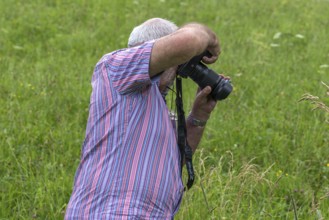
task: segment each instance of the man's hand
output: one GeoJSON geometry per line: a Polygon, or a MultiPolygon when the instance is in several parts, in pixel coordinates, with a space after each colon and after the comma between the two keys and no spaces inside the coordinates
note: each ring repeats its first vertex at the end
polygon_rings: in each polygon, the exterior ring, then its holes
{"type": "Polygon", "coordinates": [[[210,56],[204,56],[202,59],[202,61],[206,64],[211,64],[216,62],[219,57],[221,50],[219,42],[217,37],[215,35],[213,38],[213,43],[208,46],[207,51],[212,55],[210,56]]]}
{"type": "Polygon", "coordinates": [[[205,88],[201,90],[199,88],[192,108],[191,115],[192,117],[202,121],[207,121],[209,118],[211,113],[215,107],[217,103],[210,95],[211,91],[212,90],[210,86],[206,86],[205,88]]]}
{"type": "MultiPolygon", "coordinates": [[[[210,97],[211,90],[211,89],[210,85],[201,90],[199,88],[193,105],[192,110],[189,116],[200,121],[202,121],[206,122],[209,118],[211,113],[214,109],[217,103],[214,99],[210,97]]],[[[187,120],[187,141],[192,149],[194,153],[202,137],[203,132],[204,130],[204,126],[195,126],[191,121],[187,120]]]]}

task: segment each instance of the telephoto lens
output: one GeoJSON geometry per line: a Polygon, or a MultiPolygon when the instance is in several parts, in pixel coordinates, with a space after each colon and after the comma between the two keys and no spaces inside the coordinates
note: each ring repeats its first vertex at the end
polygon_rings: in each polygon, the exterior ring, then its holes
{"type": "Polygon", "coordinates": [[[185,78],[188,77],[198,84],[201,89],[205,88],[206,86],[210,86],[212,89],[211,95],[214,100],[222,100],[226,98],[230,94],[233,89],[229,79],[219,75],[211,69],[209,68],[201,62],[202,57],[211,55],[207,51],[200,55],[193,58],[188,62],[180,65],[177,72],[179,75],[185,78]]]}

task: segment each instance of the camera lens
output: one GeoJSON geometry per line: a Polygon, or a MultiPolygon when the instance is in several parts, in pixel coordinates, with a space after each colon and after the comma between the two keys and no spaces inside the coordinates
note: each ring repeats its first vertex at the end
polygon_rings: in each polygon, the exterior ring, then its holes
{"type": "Polygon", "coordinates": [[[214,87],[211,94],[212,96],[215,100],[220,100],[224,99],[231,93],[232,89],[233,89],[231,84],[230,84],[229,80],[228,80],[221,76],[218,76],[221,78],[219,83],[214,87]]]}
{"type": "Polygon", "coordinates": [[[193,81],[197,83],[202,90],[204,88],[209,85],[212,89],[211,96],[216,100],[221,100],[226,98],[231,92],[233,88],[229,80],[219,75],[211,69],[209,68],[201,62],[202,57],[209,54],[207,50],[206,52],[202,54],[191,59],[189,62],[179,65],[177,72],[180,76],[185,78],[190,77],[193,81]]]}
{"type": "Polygon", "coordinates": [[[221,76],[216,73],[211,69],[207,68],[204,64],[200,63],[199,63],[189,68],[188,73],[188,77],[189,77],[198,84],[200,88],[204,88],[209,85],[212,89],[211,96],[216,100],[220,100],[224,99],[230,94],[232,90],[232,85],[231,87],[230,81],[221,76]]]}

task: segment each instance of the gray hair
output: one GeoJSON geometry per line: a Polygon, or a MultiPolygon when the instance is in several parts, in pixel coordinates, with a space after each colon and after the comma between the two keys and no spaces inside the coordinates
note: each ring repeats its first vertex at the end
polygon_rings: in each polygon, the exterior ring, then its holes
{"type": "Polygon", "coordinates": [[[129,37],[128,43],[128,47],[133,47],[141,44],[148,41],[152,40],[157,39],[170,34],[177,30],[179,28],[173,22],[160,18],[153,18],[146,21],[140,25],[135,27],[131,33],[129,37]]]}

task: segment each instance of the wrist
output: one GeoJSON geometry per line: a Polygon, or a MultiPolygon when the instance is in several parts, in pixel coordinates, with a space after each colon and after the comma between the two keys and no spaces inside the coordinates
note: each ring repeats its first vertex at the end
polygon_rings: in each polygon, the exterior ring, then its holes
{"type": "Polygon", "coordinates": [[[199,127],[204,127],[206,125],[207,121],[208,120],[203,120],[193,116],[192,113],[190,113],[187,118],[187,121],[194,126],[199,127]]]}

